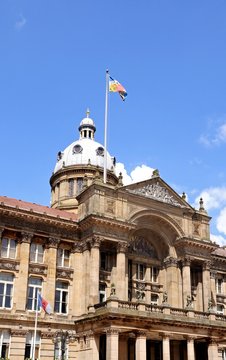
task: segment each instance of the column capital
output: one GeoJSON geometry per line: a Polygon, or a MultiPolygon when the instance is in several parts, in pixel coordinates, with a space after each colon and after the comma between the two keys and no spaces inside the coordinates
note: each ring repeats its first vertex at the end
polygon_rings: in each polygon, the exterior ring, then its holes
{"type": "Polygon", "coordinates": [[[83,244],[81,243],[76,242],[75,244],[74,242],[71,248],[71,253],[80,253],[82,252],[83,244]]]}
{"type": "Polygon", "coordinates": [[[191,258],[188,256],[187,256],[183,258],[181,262],[182,262],[182,266],[185,267],[186,266],[190,266],[191,264],[191,258]]]}
{"type": "Polygon", "coordinates": [[[128,249],[128,244],[125,242],[119,241],[117,245],[117,253],[124,253],[124,255],[127,251],[128,249]]]}
{"type": "Polygon", "coordinates": [[[207,260],[203,262],[202,266],[203,270],[205,270],[209,271],[211,266],[211,260],[207,260]]]}
{"type": "Polygon", "coordinates": [[[146,331],[140,330],[136,332],[136,337],[139,338],[146,338],[147,336],[147,335],[146,331]]]}
{"type": "Polygon", "coordinates": [[[26,243],[30,244],[32,239],[34,235],[35,234],[27,232],[23,232],[22,231],[21,236],[20,242],[22,243],[26,243]]]}
{"type": "Polygon", "coordinates": [[[47,240],[46,247],[49,248],[56,248],[58,247],[60,243],[60,239],[55,237],[49,237],[48,242],[47,240]]]}
{"type": "Polygon", "coordinates": [[[178,259],[168,256],[170,257],[168,257],[164,260],[164,264],[166,268],[171,267],[177,267],[178,261],[178,259]]]}
{"type": "Polygon", "coordinates": [[[211,270],[210,273],[210,278],[212,279],[216,279],[217,273],[217,271],[213,270],[211,270]]]}
{"type": "Polygon", "coordinates": [[[26,330],[14,329],[16,330],[11,330],[11,336],[20,337],[25,337],[27,335],[28,331],[26,330]]]}
{"type": "Polygon", "coordinates": [[[118,335],[119,333],[119,329],[115,328],[109,328],[105,329],[105,331],[108,337],[109,336],[114,335],[118,335]]]}
{"type": "Polygon", "coordinates": [[[187,341],[191,342],[195,340],[197,338],[194,336],[190,335],[186,335],[185,338],[187,341]]]}
{"type": "Polygon", "coordinates": [[[99,250],[102,240],[103,242],[104,238],[97,235],[93,235],[92,238],[87,240],[87,242],[90,246],[90,248],[98,248],[99,250]]]}

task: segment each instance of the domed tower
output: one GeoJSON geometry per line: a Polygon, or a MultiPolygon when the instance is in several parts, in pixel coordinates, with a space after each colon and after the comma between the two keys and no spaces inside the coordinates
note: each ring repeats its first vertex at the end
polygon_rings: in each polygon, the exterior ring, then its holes
{"type": "MultiPolygon", "coordinates": [[[[54,208],[59,208],[71,211],[76,212],[78,203],[76,197],[86,187],[92,184],[97,178],[99,182],[103,181],[104,155],[104,147],[99,143],[94,140],[94,136],[96,129],[94,122],[90,117],[90,113],[88,109],[85,117],[81,122],[79,128],[80,138],[72,143],[63,151],[59,151],[57,157],[57,162],[50,180],[51,190],[51,206],[54,208]]],[[[111,157],[109,153],[107,153],[107,185],[117,186],[119,180],[115,174],[115,158],[111,157]]]]}

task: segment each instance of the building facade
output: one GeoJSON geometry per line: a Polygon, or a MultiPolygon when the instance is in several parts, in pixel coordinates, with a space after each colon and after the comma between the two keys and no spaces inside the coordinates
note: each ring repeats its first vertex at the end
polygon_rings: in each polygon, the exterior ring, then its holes
{"type": "Polygon", "coordinates": [[[56,359],[99,360],[215,360],[226,359],[226,250],[211,242],[209,228],[210,218],[205,210],[202,198],[198,210],[188,205],[185,195],[179,196],[160,176],[157,169],[149,180],[125,186],[121,175],[115,175],[115,160],[107,152],[107,182],[103,183],[104,147],[94,140],[95,125],[88,113],[79,126],[80,138],[58,154],[56,166],[50,179],[51,191],[51,208],[6,197],[0,198],[0,358],[18,360],[34,358],[44,360],[56,359]],[[39,291],[53,309],[51,315],[39,310],[35,332],[37,295],[39,291]]]}

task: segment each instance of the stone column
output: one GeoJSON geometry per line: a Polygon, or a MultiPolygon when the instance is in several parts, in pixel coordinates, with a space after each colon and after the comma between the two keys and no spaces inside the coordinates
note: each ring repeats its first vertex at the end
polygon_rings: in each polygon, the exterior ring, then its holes
{"type": "Polygon", "coordinates": [[[194,338],[192,337],[187,337],[187,359],[190,360],[195,360],[195,356],[194,343],[194,338]]]}
{"type": "Polygon", "coordinates": [[[55,293],[56,277],[57,256],[57,249],[60,242],[60,238],[56,238],[50,237],[47,242],[45,248],[46,248],[45,261],[48,265],[46,281],[44,284],[43,288],[44,296],[48,301],[50,304],[54,312],[55,293]]]}
{"type": "Polygon", "coordinates": [[[162,337],[162,348],[163,356],[163,360],[170,360],[170,344],[169,335],[165,334],[163,334],[162,337]]]}
{"type": "Polygon", "coordinates": [[[100,248],[101,240],[99,236],[94,235],[90,243],[91,250],[90,251],[90,300],[90,304],[93,305],[99,303],[99,281],[100,253],[100,248]]]}
{"type": "Polygon", "coordinates": [[[117,254],[117,272],[116,291],[116,295],[119,299],[123,300],[127,300],[127,295],[126,290],[127,288],[125,278],[126,280],[126,256],[125,254],[127,250],[127,243],[121,242],[118,243],[117,254]]]}
{"type": "Polygon", "coordinates": [[[84,308],[84,301],[80,299],[84,299],[82,292],[82,290],[84,286],[84,275],[82,249],[81,243],[75,242],[71,250],[71,266],[74,270],[73,280],[72,293],[72,299],[71,303],[72,311],[73,315],[77,316],[85,312],[87,309],[84,308]]]}
{"type": "Polygon", "coordinates": [[[203,285],[203,311],[206,312],[209,310],[209,301],[211,300],[210,283],[210,266],[211,262],[209,261],[207,261],[203,263],[202,279],[203,285]]]}
{"type": "Polygon", "coordinates": [[[99,360],[99,336],[93,333],[90,333],[89,337],[91,352],[91,359],[89,360],[99,360]]]}
{"type": "Polygon", "coordinates": [[[164,262],[166,269],[166,285],[167,289],[166,289],[168,296],[168,304],[174,307],[178,307],[178,274],[177,263],[177,259],[172,257],[167,257],[164,262]]]}
{"type": "Polygon", "coordinates": [[[214,360],[218,359],[218,346],[216,342],[212,339],[211,338],[208,346],[208,360],[214,360]]]}
{"type": "Polygon", "coordinates": [[[136,342],[136,360],[142,360],[146,359],[146,336],[145,332],[139,332],[137,333],[136,342]]]}
{"type": "Polygon", "coordinates": [[[184,258],[182,262],[182,280],[183,298],[183,307],[185,308],[187,305],[187,300],[188,296],[191,297],[191,285],[190,266],[190,262],[191,264],[190,258],[184,258]]]}
{"type": "Polygon", "coordinates": [[[216,309],[216,302],[217,304],[216,295],[216,271],[211,271],[210,274],[210,282],[211,296],[212,300],[214,304],[213,305],[215,311],[216,309]]]}
{"type": "Polygon", "coordinates": [[[24,360],[25,346],[26,337],[27,331],[21,330],[12,330],[11,333],[10,355],[10,360],[24,360]]]}
{"type": "Polygon", "coordinates": [[[20,260],[19,271],[16,275],[15,281],[14,296],[14,302],[16,305],[16,311],[25,311],[27,299],[27,289],[28,281],[29,265],[30,249],[30,245],[33,234],[25,232],[22,232],[22,237],[20,241],[20,247],[19,256],[20,260]]]}
{"type": "Polygon", "coordinates": [[[106,332],[107,336],[106,345],[106,359],[109,360],[117,360],[119,359],[118,348],[119,338],[119,334],[118,330],[113,328],[109,328],[106,332]]]}

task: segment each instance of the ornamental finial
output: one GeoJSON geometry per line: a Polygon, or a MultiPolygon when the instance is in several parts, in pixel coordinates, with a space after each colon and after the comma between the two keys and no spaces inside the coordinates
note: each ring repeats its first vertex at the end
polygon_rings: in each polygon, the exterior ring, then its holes
{"type": "Polygon", "coordinates": [[[90,111],[88,107],[86,113],[87,118],[89,118],[90,114],[90,111]]]}

